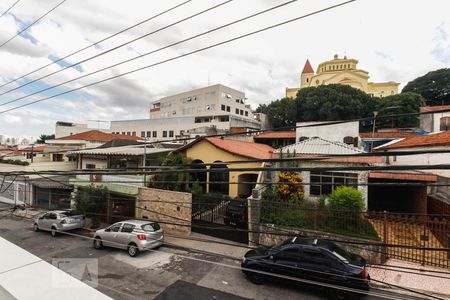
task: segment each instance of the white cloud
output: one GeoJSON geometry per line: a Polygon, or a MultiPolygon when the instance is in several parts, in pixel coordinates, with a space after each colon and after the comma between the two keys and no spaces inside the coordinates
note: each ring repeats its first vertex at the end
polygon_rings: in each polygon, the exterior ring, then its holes
{"type": "MultiPolygon", "coordinates": [[[[396,80],[403,84],[428,71],[447,66],[449,62],[448,15],[450,4],[445,0],[415,1],[401,0],[393,1],[383,0],[375,1],[361,0],[354,3],[248,38],[87,88],[82,93],[70,94],[5,114],[0,114],[0,131],[13,135],[34,134],[53,131],[55,120],[85,122],[90,119],[117,119],[146,118],[150,102],[164,96],[214,83],[221,83],[246,92],[249,102],[255,106],[283,96],[285,87],[298,85],[300,71],[307,57],[314,66],[338,53],[359,59],[361,68],[369,71],[372,81],[396,80]]],[[[4,82],[50,62],[49,54],[60,57],[175,5],[182,1],[159,1],[135,0],[132,4],[117,0],[99,0],[95,1],[68,1],[30,29],[28,34],[37,40],[36,45],[26,38],[18,37],[0,49],[0,82],[4,82]]],[[[83,73],[71,68],[45,79],[43,83],[53,85],[133,57],[269,7],[284,2],[272,0],[248,0],[232,2],[212,11],[81,65],[83,73]]],[[[297,2],[263,16],[219,31],[209,35],[135,61],[68,84],[67,89],[77,88],[105,78],[147,65],[266,26],[301,15],[338,2],[330,0],[318,1],[307,0],[297,2]]],[[[213,1],[192,1],[180,8],[101,44],[101,48],[91,48],[68,59],[70,63],[76,62],[221,2],[213,1]]],[[[0,43],[18,31],[18,20],[30,23],[58,2],[31,0],[19,3],[8,15],[0,18],[0,43]]],[[[1,103],[36,90],[31,87],[0,97],[1,103]]],[[[36,78],[60,68],[54,65],[30,77],[36,78]]],[[[46,95],[35,95],[27,101],[41,99],[46,95]]],[[[8,3],[0,2],[0,11],[6,9],[8,3]]],[[[14,86],[0,87],[0,92],[14,86]]]]}

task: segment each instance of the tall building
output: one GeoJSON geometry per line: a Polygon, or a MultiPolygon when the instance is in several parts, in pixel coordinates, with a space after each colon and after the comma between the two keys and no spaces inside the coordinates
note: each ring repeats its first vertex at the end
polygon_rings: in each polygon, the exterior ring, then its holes
{"type": "Polygon", "coordinates": [[[300,87],[296,88],[286,88],[286,97],[296,97],[297,92],[301,89],[307,87],[313,87],[330,84],[345,84],[361,90],[373,96],[380,97],[397,94],[399,83],[391,81],[387,82],[376,83],[368,81],[369,77],[369,72],[357,68],[358,60],[354,59],[349,59],[345,56],[342,58],[338,58],[338,55],[335,55],[333,60],[322,62],[317,68],[315,73],[308,59],[307,60],[300,76],[300,87]]]}
{"type": "Polygon", "coordinates": [[[113,134],[117,134],[134,135],[146,138],[148,140],[160,141],[183,137],[195,137],[210,134],[230,132],[232,128],[244,128],[257,129],[261,128],[261,122],[253,116],[250,105],[246,104],[245,93],[219,84],[210,86],[206,87],[184,92],[162,98],[152,103],[150,108],[149,119],[131,120],[111,121],[110,130],[113,134]]]}

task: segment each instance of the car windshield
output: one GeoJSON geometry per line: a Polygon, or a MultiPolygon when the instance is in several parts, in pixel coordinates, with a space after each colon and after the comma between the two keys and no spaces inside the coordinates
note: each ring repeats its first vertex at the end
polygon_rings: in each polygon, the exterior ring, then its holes
{"type": "Polygon", "coordinates": [[[67,217],[72,216],[72,212],[68,211],[64,212],[62,212],[61,211],[60,216],[65,217],[67,217]]]}
{"type": "Polygon", "coordinates": [[[145,224],[140,227],[145,231],[151,232],[156,231],[158,231],[160,229],[160,225],[157,223],[147,223],[149,224],[145,224]]]}
{"type": "Polygon", "coordinates": [[[350,253],[343,249],[337,245],[333,243],[332,243],[329,248],[329,250],[335,254],[339,259],[347,261],[351,260],[351,257],[350,253]]]}

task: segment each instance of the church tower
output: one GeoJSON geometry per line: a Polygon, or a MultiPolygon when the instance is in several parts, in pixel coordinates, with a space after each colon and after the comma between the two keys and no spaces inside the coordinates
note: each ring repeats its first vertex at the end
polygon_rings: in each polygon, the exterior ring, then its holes
{"type": "Polygon", "coordinates": [[[300,88],[310,87],[311,78],[314,76],[314,71],[309,61],[309,59],[307,59],[307,60],[302,71],[300,78],[300,88]]]}

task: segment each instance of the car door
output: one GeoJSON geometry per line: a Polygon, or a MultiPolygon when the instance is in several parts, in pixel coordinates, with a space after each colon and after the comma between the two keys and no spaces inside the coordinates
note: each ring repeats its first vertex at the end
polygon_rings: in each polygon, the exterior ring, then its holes
{"type": "Polygon", "coordinates": [[[284,275],[292,277],[299,277],[300,272],[298,268],[300,261],[300,255],[299,248],[296,244],[295,246],[290,245],[283,248],[277,253],[273,257],[271,267],[271,271],[275,273],[284,275]]]}
{"type": "Polygon", "coordinates": [[[323,282],[329,282],[332,275],[330,272],[331,268],[331,261],[330,257],[321,251],[321,249],[313,247],[303,247],[302,251],[301,260],[299,267],[303,270],[302,274],[306,279],[323,282]]]}
{"type": "Polygon", "coordinates": [[[37,223],[39,228],[39,229],[46,230],[47,230],[46,224],[48,223],[48,217],[49,213],[47,213],[43,215],[38,219],[37,223]]]}
{"type": "Polygon", "coordinates": [[[135,235],[133,232],[135,225],[128,223],[123,223],[123,225],[121,228],[119,234],[118,232],[118,237],[117,239],[120,244],[125,246],[126,247],[133,239],[135,235]]]}
{"type": "Polygon", "coordinates": [[[41,228],[45,230],[50,230],[51,228],[51,226],[54,222],[56,218],[56,214],[51,212],[45,214],[43,219],[42,220],[42,226],[41,228]]]}
{"type": "Polygon", "coordinates": [[[122,225],[122,223],[115,223],[109,227],[105,230],[102,238],[104,246],[105,245],[106,246],[118,248],[124,248],[119,244],[118,239],[118,234],[122,225]]]}

